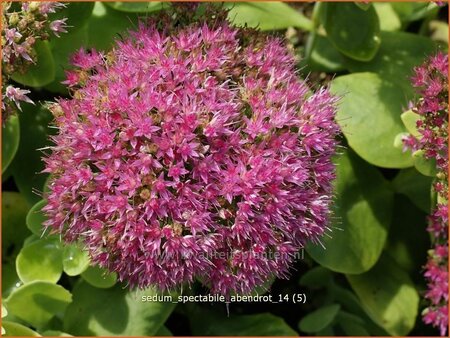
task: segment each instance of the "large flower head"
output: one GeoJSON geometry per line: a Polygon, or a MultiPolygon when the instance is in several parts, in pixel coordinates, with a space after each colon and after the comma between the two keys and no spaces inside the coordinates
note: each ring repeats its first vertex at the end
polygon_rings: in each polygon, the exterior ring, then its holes
{"type": "Polygon", "coordinates": [[[46,210],[49,219],[47,225],[62,234],[66,241],[81,241],[89,251],[93,261],[112,271],[132,286],[144,287],[155,285],[161,289],[168,289],[199,279],[215,293],[248,293],[272,275],[285,277],[296,252],[308,241],[318,241],[326,229],[332,195],[334,168],[331,158],[335,151],[338,128],[334,120],[336,100],[325,88],[312,93],[304,81],[297,77],[294,59],[281,40],[249,29],[235,28],[226,20],[226,12],[208,10],[199,17],[174,19],[172,13],[161,14],[157,19],[143,23],[107,53],[80,50],[72,59],[76,69],[68,73],[66,82],[73,90],[72,98],[59,100],[52,108],[59,132],[55,137],[51,154],[45,158],[47,172],[52,174],[46,210]]]}

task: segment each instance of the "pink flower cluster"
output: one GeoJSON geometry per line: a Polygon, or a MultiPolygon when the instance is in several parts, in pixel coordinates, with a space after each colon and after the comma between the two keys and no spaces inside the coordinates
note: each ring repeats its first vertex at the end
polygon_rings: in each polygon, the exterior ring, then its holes
{"type": "Polygon", "coordinates": [[[53,32],[58,37],[60,32],[66,32],[67,27],[65,23],[67,19],[50,20],[49,15],[64,7],[64,4],[57,2],[31,1],[22,3],[20,11],[12,10],[11,2],[3,2],[2,25],[2,83],[4,84],[2,92],[2,123],[6,122],[7,118],[13,114],[18,110],[21,110],[20,102],[34,103],[27,95],[31,91],[9,85],[5,86],[9,81],[11,75],[16,72],[25,73],[30,65],[35,63],[35,55],[34,46],[37,40],[45,40],[49,38],[49,32],[53,32]]]}
{"type": "Polygon", "coordinates": [[[335,153],[339,129],[334,120],[336,100],[325,88],[313,93],[296,75],[294,59],[281,40],[252,30],[233,28],[225,19],[226,13],[207,11],[201,17],[182,24],[167,12],[141,26],[107,53],[81,50],[72,57],[75,68],[67,73],[67,84],[73,91],[72,99],[61,99],[51,107],[59,132],[54,138],[52,153],[45,158],[47,172],[52,175],[45,211],[48,217],[47,225],[63,235],[67,242],[80,241],[84,243],[94,262],[118,274],[119,278],[134,287],[144,288],[153,285],[163,290],[199,280],[216,293],[227,295],[233,292],[244,294],[263,284],[271,276],[285,277],[296,253],[308,241],[318,241],[326,230],[332,196],[332,182],[335,176],[331,158],[335,153]]]}
{"type": "Polygon", "coordinates": [[[430,58],[421,66],[416,68],[413,83],[420,97],[418,103],[413,107],[413,111],[421,116],[417,123],[417,128],[420,134],[419,138],[407,137],[404,141],[406,146],[414,150],[423,150],[426,159],[435,159],[438,172],[434,186],[438,201],[432,214],[429,218],[429,225],[428,230],[433,237],[434,248],[430,251],[425,274],[428,284],[428,290],[424,297],[430,302],[429,307],[423,312],[423,318],[425,323],[438,327],[442,336],[446,335],[448,328],[448,280],[449,276],[448,263],[448,137],[448,56],[440,53],[430,58]]]}

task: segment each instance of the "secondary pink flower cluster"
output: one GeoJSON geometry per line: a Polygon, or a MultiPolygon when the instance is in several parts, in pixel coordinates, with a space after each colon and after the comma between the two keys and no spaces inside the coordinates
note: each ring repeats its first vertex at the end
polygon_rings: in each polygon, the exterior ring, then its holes
{"type": "Polygon", "coordinates": [[[25,73],[30,65],[34,64],[36,60],[34,46],[37,40],[45,40],[49,38],[49,32],[53,32],[58,38],[60,32],[66,32],[66,19],[50,20],[49,15],[64,7],[64,4],[57,2],[31,1],[33,2],[22,2],[20,11],[13,10],[12,2],[4,2],[3,6],[2,21],[2,39],[1,43],[2,49],[2,122],[4,123],[8,117],[15,113],[17,110],[21,110],[20,102],[34,103],[27,95],[31,91],[17,88],[8,83],[12,74],[17,72],[21,73],[25,73]]]}
{"type": "Polygon", "coordinates": [[[448,280],[449,276],[448,263],[448,156],[448,56],[440,53],[430,58],[421,66],[416,68],[413,84],[421,98],[412,110],[421,116],[417,123],[417,128],[420,134],[420,138],[409,137],[405,139],[405,144],[414,150],[423,150],[426,159],[435,159],[438,172],[434,187],[438,197],[436,206],[432,214],[429,218],[429,225],[428,230],[432,236],[434,247],[430,251],[425,274],[428,284],[428,290],[424,297],[429,300],[429,307],[423,312],[423,318],[425,323],[438,327],[442,336],[446,335],[448,328],[448,280]]]}
{"type": "Polygon", "coordinates": [[[199,279],[215,293],[227,295],[233,292],[248,293],[272,276],[285,277],[296,253],[308,241],[318,241],[326,230],[332,196],[332,182],[335,176],[331,158],[336,152],[338,128],[334,120],[336,100],[325,88],[312,93],[306,84],[297,77],[294,59],[280,39],[252,30],[233,28],[226,19],[226,12],[208,10],[199,17],[174,19],[168,12],[141,25],[108,53],[81,50],[73,56],[73,63],[77,68],[68,72],[66,82],[73,90],[73,98],[59,100],[52,108],[59,132],[54,138],[52,153],[45,159],[47,172],[53,175],[45,211],[48,217],[46,225],[61,233],[67,241],[83,241],[95,263],[118,273],[119,279],[141,288],[155,285],[164,291],[199,279]]]}

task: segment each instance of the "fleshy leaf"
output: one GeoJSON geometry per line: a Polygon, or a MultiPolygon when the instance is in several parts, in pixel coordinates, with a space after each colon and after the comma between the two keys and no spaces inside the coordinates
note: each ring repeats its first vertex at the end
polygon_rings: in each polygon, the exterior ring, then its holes
{"type": "Polygon", "coordinates": [[[17,257],[16,263],[16,267],[18,275],[23,282],[27,283],[38,280],[56,283],[61,276],[63,270],[62,261],[62,250],[59,243],[53,239],[40,239],[32,243],[22,249],[17,257]]]}
{"type": "Polygon", "coordinates": [[[11,294],[5,301],[7,307],[10,313],[37,328],[43,327],[55,314],[62,314],[67,306],[71,301],[72,297],[69,291],[68,291],[61,286],[49,282],[37,281],[22,286],[13,292],[11,294]]]}
{"type": "MultiPolygon", "coordinates": [[[[385,78],[389,78],[400,83],[402,87],[406,89],[406,94],[401,94],[400,100],[413,97],[412,87],[410,81],[414,67],[420,65],[426,57],[426,56],[435,51],[436,47],[434,42],[430,38],[414,34],[403,32],[381,32],[381,45],[375,57],[369,62],[362,62],[349,58],[344,58],[344,63],[351,72],[373,72],[385,78]]],[[[407,105],[406,101],[402,106],[402,111],[398,113],[399,116],[407,105]]]]}
{"type": "Polygon", "coordinates": [[[439,9],[438,5],[432,2],[392,2],[392,6],[400,18],[404,22],[408,22],[418,20],[423,18],[428,15],[432,12],[437,12],[439,9]]]}
{"type": "Polygon", "coordinates": [[[336,284],[332,284],[330,290],[336,302],[340,303],[342,308],[347,311],[353,314],[357,314],[360,318],[364,320],[364,327],[374,336],[386,336],[389,334],[387,332],[373,322],[370,318],[365,312],[360,302],[355,294],[351,291],[336,284]]]}
{"type": "Polygon", "coordinates": [[[10,260],[14,261],[22,246],[23,241],[30,234],[25,223],[26,215],[29,209],[29,205],[22,195],[16,192],[6,191],[2,193],[2,256],[3,262],[10,260]]]}
{"type": "Polygon", "coordinates": [[[355,315],[348,313],[344,311],[340,311],[336,316],[336,320],[339,324],[339,325],[345,333],[346,335],[351,336],[370,336],[370,333],[365,329],[366,324],[363,319],[355,315]]]}
{"type": "Polygon", "coordinates": [[[78,244],[66,244],[64,248],[63,255],[63,262],[62,260],[64,272],[70,276],[75,276],[80,274],[84,272],[88,268],[90,261],[89,257],[86,251],[82,250],[78,244]]]}
{"type": "Polygon", "coordinates": [[[232,22],[238,26],[246,25],[249,27],[257,27],[261,30],[274,30],[285,29],[289,27],[296,27],[308,31],[312,29],[312,22],[301,13],[287,4],[282,2],[266,2],[262,3],[252,2],[235,2],[231,3],[225,3],[224,6],[230,8],[229,17],[232,22]]]}
{"type": "Polygon", "coordinates": [[[392,258],[385,254],[371,270],[363,274],[357,275],[347,275],[347,279],[359,298],[366,312],[376,323],[382,327],[390,334],[394,336],[405,336],[410,332],[414,325],[418,313],[419,297],[418,292],[406,272],[399,267],[392,258]]]}
{"type": "Polygon", "coordinates": [[[3,321],[2,324],[2,328],[4,328],[5,332],[6,333],[1,335],[4,337],[36,337],[40,336],[38,333],[27,327],[21,324],[13,322],[7,321],[3,321]]]}
{"type": "Polygon", "coordinates": [[[324,329],[332,323],[338,313],[340,309],[340,304],[333,304],[331,305],[324,306],[318,309],[313,312],[308,314],[304,317],[302,319],[299,323],[299,329],[304,332],[310,333],[314,333],[319,332],[324,329]]]}
{"type": "Polygon", "coordinates": [[[408,168],[400,171],[394,179],[393,182],[393,186],[396,192],[404,195],[408,197],[414,204],[427,213],[431,212],[430,211],[431,205],[431,194],[432,178],[421,174],[414,168],[408,168]]]}
{"type": "Polygon", "coordinates": [[[137,26],[138,19],[138,15],[131,13],[124,13],[114,10],[109,6],[101,2],[96,2],[91,16],[88,22],[88,43],[86,47],[93,47],[99,50],[107,50],[112,46],[115,39],[126,30],[137,26]]]}
{"type": "Polygon", "coordinates": [[[11,116],[6,122],[4,126],[2,126],[2,175],[8,167],[12,161],[16,153],[19,146],[20,135],[20,131],[19,120],[17,116],[11,116]]]}
{"type": "Polygon", "coordinates": [[[352,152],[348,151],[337,159],[337,178],[335,182],[336,199],[335,204],[335,214],[333,219],[337,219],[338,223],[332,226],[332,232],[321,239],[323,246],[316,244],[307,245],[307,251],[313,259],[323,266],[337,272],[356,274],[362,273],[372,268],[380,256],[386,240],[392,216],[393,193],[388,183],[377,169],[367,164],[352,152]]]}
{"type": "Polygon", "coordinates": [[[150,289],[143,291],[129,291],[118,285],[109,289],[98,289],[85,282],[80,282],[74,289],[73,293],[74,297],[74,301],[67,309],[64,319],[64,331],[74,335],[91,336],[115,336],[119,335],[128,336],[154,336],[162,326],[176,305],[170,302],[143,302],[141,297],[151,296],[156,295],[155,291],[150,289]]]}
{"type": "Polygon", "coordinates": [[[339,52],[327,38],[316,34],[311,51],[310,58],[307,60],[305,60],[305,66],[314,71],[318,71],[335,72],[343,71],[345,67],[342,54],[339,52]]]}
{"type": "Polygon", "coordinates": [[[161,326],[161,327],[155,335],[157,337],[164,337],[173,336],[172,332],[165,326],[161,326]]]}
{"type": "Polygon", "coordinates": [[[46,201],[45,200],[41,200],[32,207],[29,211],[26,218],[26,224],[29,230],[34,234],[41,237],[44,232],[43,222],[47,219],[42,211],[42,208],[46,205],[46,201]]]}
{"type": "Polygon", "coordinates": [[[41,159],[42,153],[39,149],[46,147],[50,144],[49,136],[55,132],[50,126],[52,119],[51,113],[47,110],[41,107],[28,104],[22,104],[23,110],[20,114],[20,134],[26,136],[21,139],[20,145],[11,167],[16,185],[21,193],[27,200],[32,205],[41,200],[37,192],[41,192],[47,175],[40,173],[44,168],[44,164],[41,159]]]}
{"type": "Polygon", "coordinates": [[[406,128],[410,134],[416,138],[420,136],[420,134],[418,130],[417,129],[417,121],[419,120],[420,116],[412,111],[413,110],[409,110],[401,114],[401,118],[406,128]]]}
{"type": "Polygon", "coordinates": [[[98,288],[109,288],[115,285],[117,280],[117,273],[111,273],[104,269],[100,267],[96,266],[90,266],[81,274],[82,278],[90,284],[98,288]]]}
{"type": "Polygon", "coordinates": [[[328,37],[338,50],[350,58],[362,61],[368,61],[372,59],[377,52],[380,45],[380,29],[378,17],[372,5],[367,10],[363,10],[353,3],[348,2],[340,3],[335,3],[327,2],[324,26],[328,37]]]}
{"type": "Polygon", "coordinates": [[[2,295],[4,297],[8,297],[11,292],[12,292],[23,284],[20,279],[17,275],[15,264],[15,263],[11,262],[11,263],[2,264],[2,277],[1,275],[2,281],[1,279],[2,295]]]}
{"type": "Polygon", "coordinates": [[[295,331],[281,318],[269,313],[260,313],[252,315],[233,315],[227,316],[226,313],[220,314],[213,311],[206,311],[198,307],[192,308],[190,319],[192,331],[193,335],[206,336],[298,336],[298,333],[295,331]]]}
{"type": "Polygon", "coordinates": [[[42,336],[59,337],[71,337],[72,335],[66,333],[61,331],[53,330],[47,330],[42,333],[42,336]]]}
{"type": "MultiPolygon", "coordinates": [[[[423,276],[421,274],[422,268],[425,264],[427,259],[427,252],[430,247],[430,239],[426,232],[426,219],[430,211],[425,212],[420,210],[412,204],[412,202],[402,195],[396,195],[394,202],[394,212],[391,229],[385,250],[390,254],[401,267],[403,269],[414,275],[413,277],[422,280],[423,276]]],[[[430,196],[430,190],[425,195],[430,196]]],[[[427,177],[418,174],[418,176],[427,177]]]]}
{"type": "Polygon", "coordinates": [[[331,88],[332,92],[342,97],[336,118],[350,146],[357,154],[370,163],[377,166],[388,168],[403,168],[412,166],[412,160],[411,155],[394,146],[394,140],[397,134],[406,131],[400,116],[407,102],[405,98],[407,91],[401,84],[385,79],[374,73],[356,73],[338,77],[332,81],[331,88]]]}
{"type": "Polygon", "coordinates": [[[401,27],[401,23],[400,19],[390,3],[383,3],[379,2],[373,4],[376,12],[378,16],[380,23],[380,27],[381,31],[398,31],[401,27]]]}
{"type": "Polygon", "coordinates": [[[423,150],[416,150],[412,155],[414,165],[417,170],[422,174],[426,176],[433,177],[435,177],[437,173],[436,162],[435,158],[429,159],[425,158],[423,150]]]}
{"type": "Polygon", "coordinates": [[[306,286],[313,289],[318,288],[326,287],[332,280],[332,272],[324,267],[321,266],[317,266],[305,272],[302,276],[299,282],[300,285],[306,286]]]}

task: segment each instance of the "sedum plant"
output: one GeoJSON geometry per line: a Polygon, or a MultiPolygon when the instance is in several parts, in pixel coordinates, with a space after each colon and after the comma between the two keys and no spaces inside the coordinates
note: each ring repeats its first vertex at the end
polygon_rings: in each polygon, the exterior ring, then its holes
{"type": "Polygon", "coordinates": [[[416,124],[417,132],[416,136],[410,135],[404,139],[405,146],[420,154],[427,160],[434,160],[437,172],[433,188],[438,197],[432,213],[429,217],[429,223],[428,230],[432,238],[433,247],[430,251],[424,274],[428,284],[428,290],[425,295],[425,299],[430,303],[423,313],[423,319],[425,323],[438,327],[441,335],[445,336],[448,329],[448,203],[448,55],[439,53],[429,58],[423,65],[416,68],[412,82],[420,98],[411,108],[412,112],[418,115],[416,124]]]}
{"type": "Polygon", "coordinates": [[[33,1],[31,2],[23,2],[20,6],[20,10],[15,10],[12,2],[4,2],[2,14],[2,34],[1,38],[2,54],[2,98],[2,123],[4,124],[9,117],[21,109],[20,102],[34,103],[27,95],[31,91],[19,88],[9,82],[14,73],[24,74],[31,65],[37,62],[35,47],[36,42],[49,39],[51,33],[58,37],[60,33],[67,33],[66,18],[55,20],[51,20],[49,15],[66,6],[59,2],[49,2],[33,1]]]}
{"type": "Polygon", "coordinates": [[[226,18],[228,12],[210,5],[201,16],[195,15],[195,4],[188,4],[160,14],[157,18],[143,22],[108,53],[80,50],[71,58],[75,69],[67,72],[66,84],[71,88],[72,98],[59,100],[50,107],[58,130],[51,153],[45,158],[46,172],[52,174],[45,212],[48,218],[46,225],[63,236],[67,242],[82,241],[94,262],[116,274],[133,287],[145,288],[154,285],[165,291],[199,279],[216,294],[250,293],[271,275],[286,277],[297,252],[309,241],[318,242],[327,229],[335,172],[331,157],[335,154],[339,129],[334,119],[337,98],[322,88],[313,93],[295,71],[295,60],[281,40],[252,29],[233,27],[226,18]]]}
{"type": "MultiPolygon", "coordinates": [[[[185,8],[165,2],[69,2],[48,15],[47,23],[64,19],[70,29],[58,39],[36,39],[24,74],[13,72],[7,83],[31,93],[23,93],[36,103],[19,101],[21,112],[9,117],[2,129],[2,305],[2,324],[7,336],[48,335],[103,336],[267,336],[315,335],[320,336],[425,336],[445,334],[445,266],[444,236],[426,236],[427,216],[437,203],[429,188],[444,176],[436,172],[436,160],[424,158],[424,149],[414,149],[414,156],[402,150],[402,138],[407,130],[419,140],[416,121],[426,117],[417,113],[420,99],[409,113],[402,113],[415,94],[410,79],[414,68],[439,49],[445,53],[448,46],[447,12],[432,2],[313,3],[251,2],[224,3],[231,24],[224,24],[224,15],[204,9],[209,4],[185,4],[185,8]],[[347,149],[334,158],[333,202],[314,166],[326,158],[326,150],[306,149],[308,136],[290,124],[275,128],[281,109],[298,110],[298,122],[305,123],[305,113],[311,112],[308,129],[320,126],[314,116],[321,113],[318,96],[322,85],[340,99],[330,98],[336,118],[323,117],[326,122],[336,121],[343,133],[342,142],[347,149]],[[260,299],[272,297],[278,304],[232,300],[241,285],[248,289],[264,277],[268,281],[250,293],[260,299]],[[313,191],[333,213],[309,215],[296,200],[312,197],[303,205],[315,205],[313,191]],[[305,246],[298,261],[290,249],[285,256],[277,252],[290,238],[305,246]],[[278,100],[295,86],[302,90],[284,109],[278,100]],[[48,217],[42,210],[49,195],[60,208],[48,217]],[[162,288],[181,288],[180,293],[145,287],[151,279],[161,281],[162,288]],[[279,56],[285,44],[299,64],[279,56]],[[312,229],[305,228],[323,214],[329,218],[312,229]],[[198,48],[189,44],[204,44],[204,33],[215,48],[198,48]],[[216,293],[230,293],[230,298],[207,295],[209,286],[216,293]],[[305,233],[293,232],[294,220],[305,219],[299,226],[305,233]],[[156,95],[157,108],[142,111],[156,95]],[[308,77],[315,93],[295,75],[308,77]],[[161,155],[157,154],[162,141],[171,140],[161,155]],[[229,187],[222,199],[210,194],[229,187]],[[124,194],[125,209],[113,199],[124,194]],[[42,102],[55,102],[52,115],[42,102]],[[194,111],[203,119],[182,119],[194,111]],[[295,187],[293,180],[307,176],[305,183],[295,187]],[[248,64],[249,55],[267,55],[248,64]],[[192,69],[191,59],[208,69],[192,69]],[[267,64],[274,68],[274,78],[264,70],[267,64]],[[277,219],[267,232],[266,219],[277,219]],[[269,32],[269,36],[234,24],[269,32]],[[190,145],[185,154],[178,139],[190,145]],[[154,273],[148,276],[145,264],[152,265],[154,273]],[[217,133],[207,138],[205,126],[217,133]],[[132,192],[133,178],[142,179],[132,192]],[[223,163],[221,155],[230,156],[231,163],[223,163]],[[141,221],[152,212],[150,225],[141,221]],[[281,142],[269,143],[268,133],[281,142]],[[150,135],[136,135],[151,127],[150,135]],[[117,147],[108,148],[108,136],[117,147]],[[109,166],[115,177],[106,178],[109,166]],[[250,100],[243,94],[250,93],[256,98],[250,100]],[[422,313],[429,325],[418,319],[422,313]],[[290,143],[297,134],[295,149],[290,143]],[[211,274],[218,265],[220,274],[211,274]],[[253,124],[253,137],[247,127],[253,124]],[[41,160],[43,150],[48,163],[41,160]],[[283,69],[287,74],[276,78],[283,69]],[[52,175],[43,172],[45,165],[52,175]]],[[[14,1],[7,13],[19,12],[31,3],[14,1]]]]}

